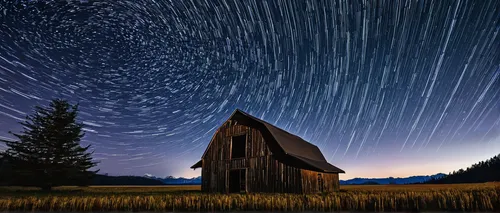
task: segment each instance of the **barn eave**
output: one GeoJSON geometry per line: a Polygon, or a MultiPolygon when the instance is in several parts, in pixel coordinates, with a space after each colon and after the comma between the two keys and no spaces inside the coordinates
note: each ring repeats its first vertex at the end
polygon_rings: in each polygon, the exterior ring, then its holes
{"type": "Polygon", "coordinates": [[[194,169],[199,168],[203,167],[202,166],[202,160],[200,160],[192,166],[190,168],[194,169]]]}

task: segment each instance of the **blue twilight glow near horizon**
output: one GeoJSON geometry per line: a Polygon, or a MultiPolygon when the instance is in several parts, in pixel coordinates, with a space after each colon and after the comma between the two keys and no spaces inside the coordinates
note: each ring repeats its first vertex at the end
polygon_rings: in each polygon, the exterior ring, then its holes
{"type": "Polygon", "coordinates": [[[7,131],[20,131],[18,123],[37,105],[46,105],[51,98],[64,98],[80,105],[80,120],[87,126],[83,143],[92,145],[102,173],[114,175],[199,176],[201,171],[188,169],[200,158],[216,128],[223,123],[237,107],[303,138],[318,146],[329,162],[345,170],[341,178],[425,175],[457,170],[500,153],[500,1],[338,1],[279,1],[271,0],[255,1],[194,0],[178,1],[129,0],[121,1],[7,1],[0,2],[0,138],[12,138],[7,131]]]}

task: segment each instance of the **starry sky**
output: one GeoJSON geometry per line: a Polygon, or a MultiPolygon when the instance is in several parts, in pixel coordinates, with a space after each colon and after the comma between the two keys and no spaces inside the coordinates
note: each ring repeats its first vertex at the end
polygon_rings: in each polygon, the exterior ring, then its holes
{"type": "Polygon", "coordinates": [[[2,0],[0,7],[0,139],[10,139],[9,131],[18,132],[21,128],[18,123],[38,105],[47,105],[52,98],[63,98],[80,105],[79,120],[85,124],[86,136],[82,144],[92,144],[100,172],[114,175],[199,176],[201,171],[188,169],[200,158],[216,129],[238,108],[301,137],[319,147],[328,161],[346,171],[340,178],[404,176],[447,173],[500,153],[500,1],[492,0],[470,1],[458,0],[450,1],[394,0],[388,1],[304,0],[299,1],[277,0],[202,0],[44,1],[2,0]]]}

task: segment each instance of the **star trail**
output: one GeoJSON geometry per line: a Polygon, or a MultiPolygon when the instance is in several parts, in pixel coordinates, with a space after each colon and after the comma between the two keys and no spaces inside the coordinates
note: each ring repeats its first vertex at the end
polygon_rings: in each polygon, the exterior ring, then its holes
{"type": "Polygon", "coordinates": [[[239,108],[303,138],[318,146],[328,160],[346,171],[345,177],[360,176],[412,175],[452,171],[500,153],[500,1],[491,0],[471,1],[458,0],[454,1],[379,1],[313,0],[307,1],[265,0],[232,1],[228,0],[40,1],[20,1],[5,0],[0,3],[0,138],[9,139],[8,131],[20,131],[18,123],[38,105],[46,105],[52,98],[63,98],[80,105],[80,120],[85,124],[86,136],[83,143],[93,145],[95,159],[100,161],[101,172],[111,174],[197,176],[200,170],[192,171],[188,168],[200,158],[217,127],[227,119],[234,109],[239,108]]]}

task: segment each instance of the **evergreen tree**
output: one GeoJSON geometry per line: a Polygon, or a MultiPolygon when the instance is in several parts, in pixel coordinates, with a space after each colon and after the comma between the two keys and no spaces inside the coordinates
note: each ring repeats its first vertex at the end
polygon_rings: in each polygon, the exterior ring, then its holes
{"type": "Polygon", "coordinates": [[[469,167],[465,170],[460,168],[457,172],[454,171],[448,175],[440,179],[427,181],[427,183],[439,184],[460,183],[474,183],[493,182],[500,181],[500,154],[485,161],[482,161],[473,165],[469,167]]]}
{"type": "Polygon", "coordinates": [[[10,183],[14,185],[24,185],[40,187],[44,190],[51,190],[51,187],[65,185],[87,185],[93,176],[98,171],[88,171],[98,163],[92,161],[91,153],[87,152],[91,145],[83,147],[79,145],[84,133],[82,130],[83,124],[76,122],[78,111],[78,105],[71,105],[67,101],[59,99],[54,99],[47,108],[36,106],[34,114],[26,116],[26,120],[19,123],[23,126],[23,130],[19,134],[8,132],[16,137],[17,141],[4,141],[8,148],[2,155],[3,158],[8,159],[12,173],[10,183]]]}

